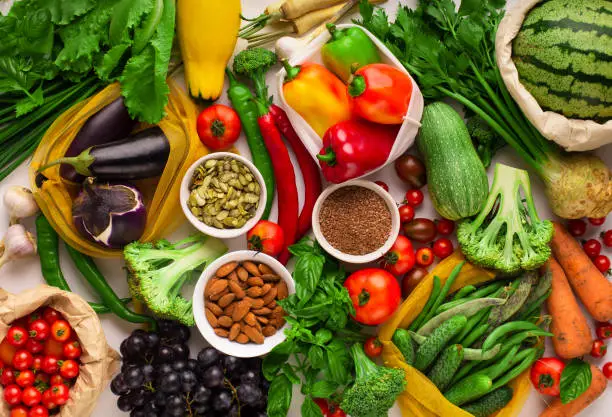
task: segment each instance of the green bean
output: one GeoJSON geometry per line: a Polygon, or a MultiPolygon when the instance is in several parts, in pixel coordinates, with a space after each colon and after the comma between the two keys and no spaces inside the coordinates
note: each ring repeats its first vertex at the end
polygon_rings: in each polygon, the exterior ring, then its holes
{"type": "Polygon", "coordinates": [[[485,334],[489,328],[489,324],[485,323],[484,324],[478,325],[465,339],[462,343],[464,346],[468,347],[472,346],[475,342],[485,334]]]}
{"type": "Polygon", "coordinates": [[[513,360],[521,346],[515,345],[510,350],[501,360],[484,369],[477,372],[479,374],[487,375],[492,379],[494,379],[505,373],[513,364],[513,360]]]}
{"type": "Polygon", "coordinates": [[[468,297],[467,298],[471,300],[473,299],[482,298],[487,296],[493,293],[504,286],[505,282],[501,282],[495,281],[494,282],[486,285],[474,292],[468,297]]]}
{"type": "Polygon", "coordinates": [[[483,350],[487,350],[491,348],[503,337],[508,333],[517,331],[522,330],[532,330],[537,331],[541,330],[539,327],[532,323],[525,321],[514,321],[502,325],[493,330],[490,334],[485,341],[482,346],[483,350]]]}
{"type": "Polygon", "coordinates": [[[469,361],[465,363],[453,377],[449,385],[451,385],[451,386],[455,384],[471,373],[472,370],[479,364],[483,363],[483,361],[469,361]]]}
{"type": "Polygon", "coordinates": [[[536,312],[536,311],[540,311],[542,304],[547,300],[551,293],[553,289],[549,289],[545,294],[540,297],[528,307],[528,309],[520,315],[517,316],[517,320],[527,320],[533,318],[530,316],[536,312]]]}
{"type": "Polygon", "coordinates": [[[440,292],[437,297],[433,305],[424,320],[426,322],[432,318],[436,312],[438,308],[442,303],[446,297],[451,287],[455,281],[466,261],[462,261],[452,270],[440,292]]]}
{"type": "Polygon", "coordinates": [[[532,290],[524,304],[519,310],[516,314],[513,320],[519,320],[527,311],[529,309],[536,303],[540,302],[541,298],[546,295],[550,291],[552,283],[552,272],[548,268],[544,275],[540,278],[536,287],[532,290]]]}
{"type": "Polygon", "coordinates": [[[533,337],[545,336],[552,337],[553,334],[540,329],[536,331],[530,330],[515,334],[503,342],[504,347],[501,349],[500,355],[507,353],[512,347],[512,346],[521,344],[526,339],[533,337]]]}
{"type": "Polygon", "coordinates": [[[431,307],[435,301],[440,291],[440,287],[441,285],[439,277],[434,276],[432,290],[430,294],[429,298],[427,302],[421,311],[421,312],[409,326],[409,330],[416,331],[424,321],[426,315],[428,311],[431,307]]]}
{"type": "Polygon", "coordinates": [[[468,337],[472,330],[484,320],[486,320],[490,311],[492,307],[488,308],[485,308],[480,311],[468,319],[468,323],[462,331],[456,338],[455,342],[459,344],[466,345],[462,342],[468,337]]]}
{"type": "Polygon", "coordinates": [[[521,363],[502,376],[499,380],[495,381],[491,389],[491,391],[495,390],[505,385],[509,382],[517,377],[529,368],[536,360],[540,358],[544,351],[543,349],[537,349],[529,355],[523,359],[521,363]]]}
{"type": "Polygon", "coordinates": [[[466,297],[473,292],[476,291],[476,287],[473,285],[466,285],[456,292],[451,301],[455,301],[466,297]]]}
{"type": "Polygon", "coordinates": [[[499,353],[503,345],[499,344],[493,348],[487,351],[483,351],[482,349],[478,349],[464,348],[464,360],[473,361],[487,361],[492,359],[496,357],[499,353]]]}

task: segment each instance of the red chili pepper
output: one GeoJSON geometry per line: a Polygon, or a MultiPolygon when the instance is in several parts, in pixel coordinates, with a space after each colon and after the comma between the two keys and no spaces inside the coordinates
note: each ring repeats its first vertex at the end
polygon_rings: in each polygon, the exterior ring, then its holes
{"type": "Polygon", "coordinates": [[[399,127],[386,125],[378,125],[365,121],[350,120],[338,123],[327,130],[323,138],[323,146],[317,157],[325,178],[332,183],[340,183],[362,175],[380,166],[385,163],[393,146],[399,127]]]}
{"type": "Polygon", "coordinates": [[[304,203],[298,219],[298,226],[296,240],[298,240],[310,230],[313,209],[316,201],[322,190],[322,185],[318,167],[296,132],[291,123],[285,111],[279,106],[272,104],[269,109],[270,113],[274,119],[276,126],[287,140],[293,151],[296,156],[303,177],[305,192],[304,203]]]}
{"type": "Polygon", "coordinates": [[[256,101],[259,113],[258,123],[263,139],[272,161],[273,168],[277,183],[276,184],[278,196],[278,224],[283,230],[285,238],[285,247],[280,254],[278,258],[281,263],[286,264],[290,256],[287,248],[295,242],[297,230],[299,206],[295,175],[288,151],[283,141],[280,133],[274,122],[274,118],[265,104],[258,101],[256,101]]]}

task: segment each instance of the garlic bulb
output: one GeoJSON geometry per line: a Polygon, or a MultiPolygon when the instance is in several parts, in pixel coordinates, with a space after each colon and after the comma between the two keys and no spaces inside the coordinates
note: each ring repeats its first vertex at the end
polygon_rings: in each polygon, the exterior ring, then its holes
{"type": "Polygon", "coordinates": [[[11,225],[16,223],[20,220],[34,215],[40,211],[30,189],[20,186],[11,186],[5,192],[3,201],[9,213],[11,225]]]}
{"type": "Polygon", "coordinates": [[[36,244],[32,234],[27,231],[21,224],[12,224],[7,230],[3,239],[0,243],[0,267],[13,260],[33,255],[36,253],[36,244]]]}

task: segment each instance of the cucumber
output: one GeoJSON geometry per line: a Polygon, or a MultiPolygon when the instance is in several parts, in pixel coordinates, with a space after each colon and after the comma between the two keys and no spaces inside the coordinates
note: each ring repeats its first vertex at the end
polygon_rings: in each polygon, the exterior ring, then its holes
{"type": "Polygon", "coordinates": [[[404,357],[405,364],[412,365],[414,362],[415,356],[415,352],[414,343],[408,331],[404,329],[397,329],[394,333],[392,337],[392,341],[395,345],[400,351],[404,357]]]}
{"type": "Polygon", "coordinates": [[[423,155],[427,171],[428,187],[432,202],[437,212],[444,217],[454,221],[478,214],[487,197],[489,189],[488,181],[485,169],[476,152],[463,119],[454,109],[444,102],[436,102],[424,107],[417,144],[420,151],[423,155]]]}
{"type": "Polygon", "coordinates": [[[448,386],[454,375],[457,371],[463,359],[463,346],[456,344],[447,347],[439,357],[430,371],[427,376],[438,388],[441,392],[448,386]]]}
{"type": "Polygon", "coordinates": [[[419,347],[416,353],[414,367],[421,371],[425,371],[433,362],[439,354],[453,337],[460,332],[467,322],[466,316],[462,315],[457,315],[444,322],[432,332],[430,336],[419,347]]]}
{"type": "Polygon", "coordinates": [[[445,398],[450,402],[458,406],[460,406],[464,404],[475,400],[483,396],[488,393],[493,385],[493,382],[491,378],[485,375],[479,374],[474,374],[460,381],[454,385],[444,393],[445,398]]]}
{"type": "Polygon", "coordinates": [[[504,386],[484,396],[478,400],[462,407],[463,410],[470,413],[476,417],[488,417],[506,406],[511,400],[513,396],[513,391],[509,386],[504,386]]]}

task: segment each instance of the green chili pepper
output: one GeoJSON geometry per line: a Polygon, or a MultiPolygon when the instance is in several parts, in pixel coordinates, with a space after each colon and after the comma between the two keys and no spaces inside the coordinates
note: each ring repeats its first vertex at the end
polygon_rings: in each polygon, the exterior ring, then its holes
{"type": "Polygon", "coordinates": [[[270,213],[274,197],[275,184],[272,163],[259,128],[258,121],[259,113],[253,95],[247,86],[238,82],[232,72],[228,69],[225,70],[229,80],[228,96],[241,121],[243,131],[244,131],[254,164],[260,172],[264,179],[267,199],[265,208],[262,219],[267,219],[270,213]]]}
{"type": "Polygon", "coordinates": [[[331,71],[345,82],[349,80],[353,71],[365,65],[382,62],[377,47],[367,34],[360,27],[353,27],[342,29],[337,29],[335,25],[330,23],[326,26],[332,38],[321,48],[321,55],[324,65],[331,71]]]}

